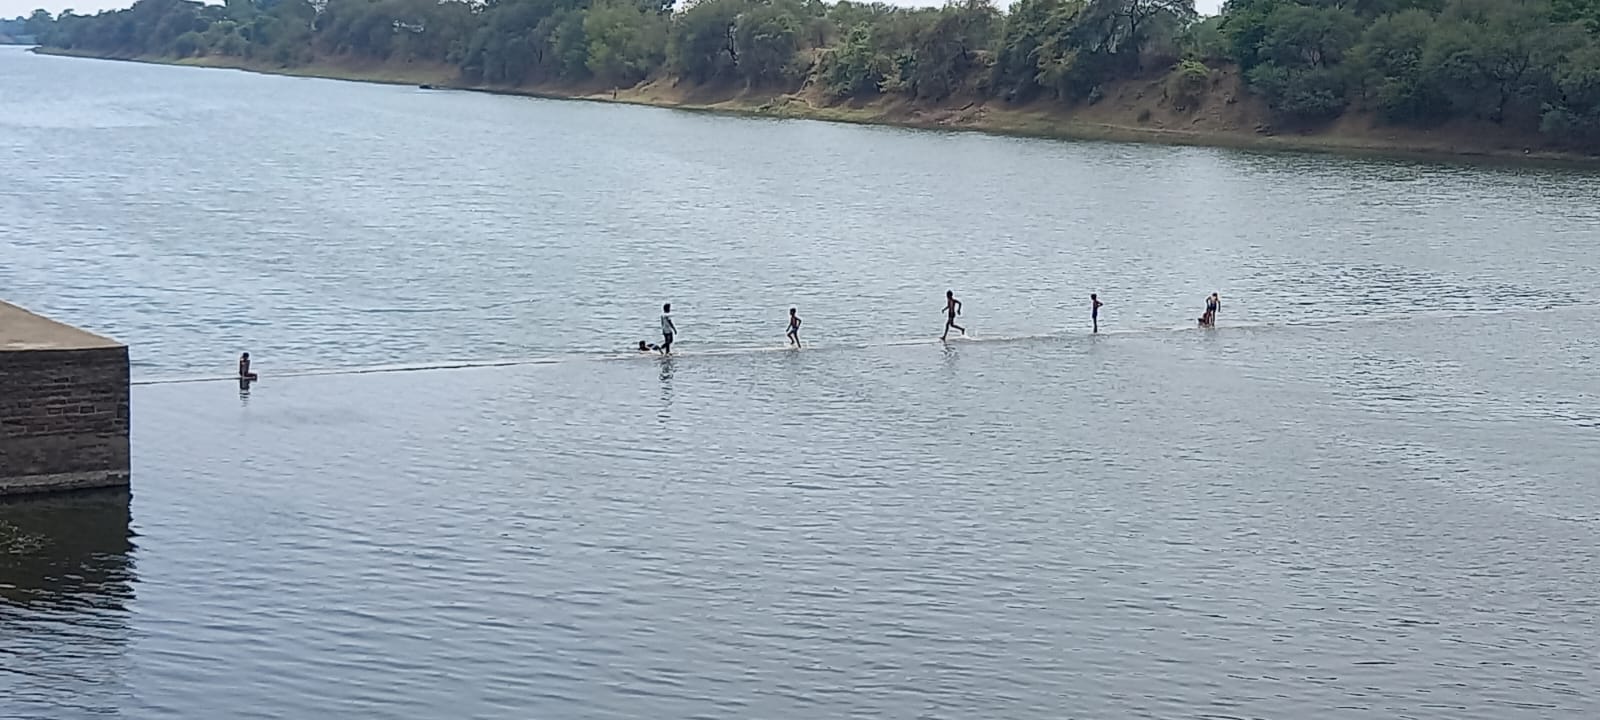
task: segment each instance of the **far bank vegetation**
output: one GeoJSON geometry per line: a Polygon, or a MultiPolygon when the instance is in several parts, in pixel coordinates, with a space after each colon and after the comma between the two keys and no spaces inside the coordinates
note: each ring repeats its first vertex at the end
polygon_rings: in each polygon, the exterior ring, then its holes
{"type": "Polygon", "coordinates": [[[563,87],[630,88],[645,83],[667,83],[690,89],[799,94],[827,103],[867,103],[892,98],[930,106],[975,103],[1093,105],[1118,81],[1148,78],[1179,111],[1227,101],[1222,77],[1239,77],[1283,126],[1315,127],[1357,112],[1396,126],[1419,128],[1462,122],[1487,132],[1521,133],[1553,146],[1600,151],[1600,0],[1229,0],[1219,16],[1201,18],[1190,0],[1016,0],[1004,13],[988,0],[956,0],[941,8],[908,9],[884,4],[811,0],[698,0],[679,7],[670,0],[495,0],[469,3],[450,0],[229,0],[221,7],[182,0],[140,0],[129,9],[86,16],[65,13],[46,26],[35,17],[41,43],[61,50],[111,57],[236,59],[239,63],[285,67],[346,62],[433,64],[452,67],[463,85],[515,88],[563,87]]]}

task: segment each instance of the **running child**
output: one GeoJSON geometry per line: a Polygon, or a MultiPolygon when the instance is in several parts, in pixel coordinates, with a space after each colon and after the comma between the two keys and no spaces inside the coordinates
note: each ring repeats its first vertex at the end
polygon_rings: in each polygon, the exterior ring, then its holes
{"type": "Polygon", "coordinates": [[[962,303],[953,297],[953,290],[947,290],[946,296],[947,300],[945,310],[947,317],[947,321],[942,335],[940,339],[943,341],[947,339],[949,329],[954,328],[960,331],[962,335],[966,334],[966,330],[955,322],[956,318],[961,314],[962,303]]]}

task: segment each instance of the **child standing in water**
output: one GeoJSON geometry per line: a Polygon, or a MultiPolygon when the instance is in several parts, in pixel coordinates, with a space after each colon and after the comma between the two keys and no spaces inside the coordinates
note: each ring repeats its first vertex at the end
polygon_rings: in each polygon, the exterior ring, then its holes
{"type": "Polygon", "coordinates": [[[797,317],[797,308],[791,308],[789,314],[788,329],[786,335],[792,345],[797,348],[801,348],[801,344],[798,338],[798,331],[802,321],[797,317]]]}
{"type": "Polygon", "coordinates": [[[676,328],[671,316],[671,303],[663,304],[662,314],[660,318],[661,330],[663,337],[663,341],[660,346],[660,350],[663,355],[670,355],[672,346],[676,332],[676,328]]]}
{"type": "Polygon", "coordinates": [[[1091,292],[1091,298],[1092,306],[1091,311],[1093,326],[1093,332],[1098,334],[1098,313],[1103,304],[1097,297],[1097,294],[1091,292]]]}
{"type": "Polygon", "coordinates": [[[958,330],[965,336],[965,329],[961,326],[956,324],[955,320],[961,313],[962,303],[953,297],[953,290],[947,290],[946,296],[947,298],[945,309],[947,316],[947,321],[941,338],[941,342],[947,339],[949,329],[954,328],[958,330]]]}

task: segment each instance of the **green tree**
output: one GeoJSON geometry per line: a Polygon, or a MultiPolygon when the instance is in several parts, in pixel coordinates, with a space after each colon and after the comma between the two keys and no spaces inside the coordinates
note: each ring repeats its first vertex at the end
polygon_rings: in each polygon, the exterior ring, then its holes
{"type": "Polygon", "coordinates": [[[201,34],[191,30],[175,38],[173,45],[173,53],[180,58],[190,57],[198,54],[205,45],[201,34]]]}
{"type": "Polygon", "coordinates": [[[1362,20],[1351,9],[1337,5],[1319,6],[1280,2],[1269,6],[1257,3],[1240,8],[1241,17],[1249,19],[1250,24],[1224,28],[1236,53],[1244,53],[1240,58],[1241,66],[1247,68],[1246,77],[1252,89],[1264,96],[1272,108],[1287,119],[1299,121],[1316,121],[1338,116],[1348,105],[1350,68],[1342,64],[1361,34],[1362,20]],[[1247,52],[1237,44],[1244,39],[1255,39],[1255,47],[1247,52]]]}
{"type": "Polygon", "coordinates": [[[966,78],[985,65],[996,38],[1000,16],[990,0],[963,0],[950,3],[940,10],[931,24],[918,33],[912,48],[912,63],[908,69],[908,90],[916,97],[936,100],[945,98],[955,93],[966,78]]]}
{"type": "Polygon", "coordinates": [[[702,83],[732,75],[737,66],[738,58],[734,35],[735,22],[747,4],[746,0],[702,0],[693,4],[677,18],[670,35],[668,53],[673,69],[692,82],[702,83]]]}
{"type": "Polygon", "coordinates": [[[1273,63],[1262,63],[1248,73],[1249,82],[1268,99],[1270,106],[1285,118],[1296,121],[1322,121],[1339,115],[1348,105],[1348,89],[1344,77],[1338,70],[1320,67],[1286,67],[1273,63]]]}
{"type": "Polygon", "coordinates": [[[1193,0],[1089,0],[1080,21],[1080,36],[1085,47],[1093,52],[1130,57],[1136,63],[1140,53],[1151,40],[1153,27],[1164,27],[1169,37],[1197,18],[1193,0]]]}
{"type": "Polygon", "coordinates": [[[36,37],[43,37],[51,30],[55,22],[50,13],[42,9],[35,9],[23,23],[23,32],[36,37]]]}
{"type": "Polygon", "coordinates": [[[633,86],[664,64],[667,39],[666,20],[655,6],[642,9],[638,5],[617,3],[592,7],[584,17],[583,27],[588,43],[586,67],[595,77],[613,84],[633,86]]]}
{"type": "MultiPolygon", "coordinates": [[[[548,42],[550,51],[549,61],[553,66],[558,77],[568,80],[576,80],[585,77],[587,73],[588,44],[583,10],[575,9],[560,11],[552,17],[548,42]]],[[[537,48],[537,34],[529,38],[530,48],[537,48]]],[[[534,54],[535,61],[540,57],[534,54]]]]}
{"type": "Polygon", "coordinates": [[[202,35],[202,41],[208,52],[225,56],[238,57],[243,56],[248,43],[238,32],[238,23],[230,18],[214,22],[202,35]]]}
{"type": "Polygon", "coordinates": [[[1591,34],[1600,35],[1600,0],[1553,0],[1552,7],[1552,16],[1555,21],[1563,23],[1581,23],[1591,34]]]}
{"type": "Polygon", "coordinates": [[[1361,20],[1351,11],[1338,7],[1314,7],[1299,5],[1288,5],[1277,8],[1267,18],[1266,32],[1260,42],[1260,58],[1287,67],[1300,67],[1329,68],[1340,63],[1359,37],[1362,26],[1361,20]]]}
{"type": "Polygon", "coordinates": [[[1554,77],[1556,96],[1544,106],[1541,118],[1541,131],[1561,141],[1584,148],[1600,150],[1600,44],[1592,42],[1562,58],[1555,70],[1554,77]]]}
{"type": "Polygon", "coordinates": [[[1314,0],[1313,4],[1338,5],[1351,11],[1362,18],[1374,18],[1390,14],[1394,14],[1410,10],[1422,10],[1432,14],[1437,14],[1447,0],[1337,0],[1333,3],[1322,0],[1314,0]]]}
{"type": "Polygon", "coordinates": [[[1421,79],[1439,88],[1458,112],[1482,117],[1498,124],[1507,121],[1508,112],[1519,107],[1534,108],[1541,91],[1549,86],[1555,65],[1563,52],[1572,46],[1574,35],[1549,25],[1549,6],[1538,2],[1512,3],[1458,2],[1447,7],[1424,49],[1420,65],[1421,79]]]}
{"type": "Polygon", "coordinates": [[[819,64],[819,79],[829,93],[838,98],[858,97],[878,93],[882,84],[893,67],[889,59],[879,50],[873,36],[872,26],[865,21],[850,29],[842,43],[824,53],[819,64]]]}
{"type": "Polygon", "coordinates": [[[737,59],[737,70],[750,85],[782,80],[798,49],[802,26],[796,12],[789,5],[775,3],[755,6],[737,15],[733,26],[734,40],[733,52],[737,59]]]}
{"type": "Polygon", "coordinates": [[[1177,35],[1178,47],[1184,57],[1202,62],[1219,61],[1231,59],[1227,42],[1222,32],[1223,16],[1217,15],[1188,25],[1177,35]]]}
{"type": "Polygon", "coordinates": [[[1219,32],[1231,50],[1231,56],[1246,73],[1263,62],[1262,47],[1269,30],[1268,18],[1280,8],[1291,5],[1291,0],[1225,0],[1219,32]]]}
{"type": "Polygon", "coordinates": [[[1076,63],[1077,43],[1073,35],[1086,4],[1081,0],[1016,0],[1005,18],[993,67],[991,86],[1006,99],[1027,100],[1046,88],[1056,89],[1069,78],[1076,63]]]}
{"type": "Polygon", "coordinates": [[[590,48],[584,25],[585,15],[579,0],[503,0],[477,12],[472,21],[476,29],[462,35],[462,40],[452,43],[449,55],[456,57],[463,76],[471,80],[500,85],[519,85],[529,81],[556,79],[575,80],[587,77],[590,48]]]}
{"type": "Polygon", "coordinates": [[[1081,29],[1089,6],[1082,2],[1066,2],[1057,6],[1045,19],[1039,37],[1039,44],[1032,54],[1034,65],[1030,80],[1032,87],[1047,90],[1058,100],[1071,100],[1089,94],[1098,81],[1097,62],[1105,56],[1083,47],[1081,29]]]}
{"type": "Polygon", "coordinates": [[[1434,118],[1448,110],[1448,100],[1432,82],[1424,79],[1422,71],[1423,50],[1436,28],[1435,16],[1423,10],[1413,9],[1379,17],[1367,28],[1353,53],[1360,63],[1366,81],[1382,114],[1391,121],[1407,121],[1434,118]]]}

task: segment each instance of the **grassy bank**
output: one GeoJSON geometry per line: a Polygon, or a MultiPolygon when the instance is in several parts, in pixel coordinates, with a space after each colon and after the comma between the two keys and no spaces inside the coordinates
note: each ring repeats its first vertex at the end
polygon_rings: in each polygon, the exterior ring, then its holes
{"type": "Polygon", "coordinates": [[[40,54],[241,70],[280,75],[419,86],[546,98],[634,104],[675,109],[929,129],[958,130],[1036,137],[1225,147],[1251,149],[1442,157],[1516,158],[1596,164],[1600,156],[1548,149],[1537,135],[1512,132],[1485,122],[1457,122],[1430,129],[1385,126],[1368,113],[1351,112],[1330,124],[1293,128],[1275,127],[1266,103],[1246,90],[1238,73],[1230,69],[1213,71],[1209,90],[1191,107],[1178,107],[1166,94],[1164,73],[1111,83],[1097,102],[1067,106],[1053,102],[1010,104],[993,100],[955,98],[937,105],[884,96],[869,102],[839,102],[809,88],[791,92],[751,89],[733,85],[693,86],[670,77],[651,80],[630,88],[603,88],[591,84],[481,85],[462,82],[457,68],[446,64],[390,62],[376,63],[336,57],[294,67],[219,55],[180,59],[150,56],[120,57],[36,47],[40,54]]]}

